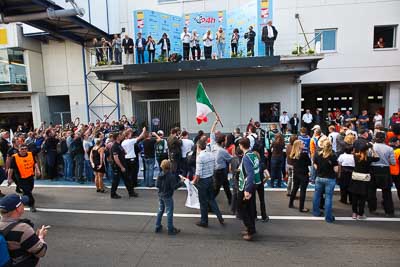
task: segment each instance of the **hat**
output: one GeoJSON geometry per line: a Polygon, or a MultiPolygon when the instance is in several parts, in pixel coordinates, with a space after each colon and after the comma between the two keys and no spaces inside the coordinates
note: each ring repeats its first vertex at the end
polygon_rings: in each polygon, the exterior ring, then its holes
{"type": "Polygon", "coordinates": [[[16,194],[9,194],[1,199],[0,202],[0,209],[5,211],[8,212],[14,211],[16,209],[22,204],[26,205],[29,201],[29,198],[26,196],[20,196],[16,194]]]}
{"type": "Polygon", "coordinates": [[[314,125],[314,126],[311,130],[321,129],[322,128],[318,125],[314,125]]]}
{"type": "Polygon", "coordinates": [[[164,135],[164,132],[161,130],[160,130],[156,132],[158,133],[156,134],[160,135],[164,135]]]}
{"type": "Polygon", "coordinates": [[[283,111],[284,114],[288,112],[287,111],[283,111]]]}

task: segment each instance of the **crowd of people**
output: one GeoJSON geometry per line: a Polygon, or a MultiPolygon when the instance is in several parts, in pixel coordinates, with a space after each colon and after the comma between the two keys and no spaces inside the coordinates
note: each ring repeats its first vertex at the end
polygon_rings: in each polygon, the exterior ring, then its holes
{"type": "MultiPolygon", "coordinates": [[[[111,62],[118,65],[122,64],[122,54],[125,54],[125,64],[133,64],[135,51],[136,49],[137,64],[141,64],[145,63],[145,50],[148,54],[148,63],[154,63],[157,46],[160,45],[160,55],[167,60],[171,60],[171,42],[167,33],[163,33],[161,38],[158,42],[149,34],[146,39],[139,31],[135,40],[126,34],[122,40],[120,34],[116,34],[110,42],[103,37],[99,40],[95,37],[92,42],[95,52],[97,63],[104,62],[111,62]]],[[[230,35],[230,41],[221,25],[215,34],[214,35],[210,29],[202,35],[194,29],[190,33],[187,27],[184,27],[180,37],[182,45],[183,56],[178,57],[184,60],[200,60],[202,56],[206,59],[218,59],[225,58],[225,49],[227,42],[230,42],[231,52],[231,57],[238,57],[238,48],[241,36],[240,37],[239,29],[235,28],[230,35]],[[212,51],[214,44],[217,46],[217,54],[212,51]],[[200,45],[201,41],[203,45],[203,54],[200,45]]],[[[278,32],[272,24],[271,20],[262,28],[261,38],[265,45],[265,56],[274,56],[274,43],[278,36],[278,32]]],[[[248,32],[244,33],[243,37],[247,42],[246,46],[247,56],[254,56],[254,49],[257,35],[252,26],[249,26],[248,32]]]]}
{"type": "Polygon", "coordinates": [[[259,122],[251,120],[243,134],[239,128],[227,135],[217,130],[218,120],[213,123],[209,136],[200,130],[192,140],[188,132],[174,127],[167,136],[162,130],[150,132],[145,128],[140,129],[135,116],[128,119],[125,115],[118,121],[98,120],[94,123],[84,124],[78,119],[66,126],[41,124],[34,132],[25,126],[19,126],[12,138],[8,131],[2,130],[0,141],[0,182],[7,179],[9,184],[16,183],[16,191],[28,197],[28,204],[32,212],[36,211],[33,194],[34,180],[44,178],[55,180],[60,178],[81,183],[94,181],[97,193],[108,193],[103,181],[105,176],[111,181],[110,196],[114,200],[122,197],[116,192],[121,178],[130,197],[137,197],[138,175],[142,165],[143,171],[143,185],[149,187],[158,186],[160,201],[160,209],[155,232],[161,232],[161,218],[165,208],[168,214],[168,230],[171,235],[180,232],[173,225],[172,217],[173,207],[172,192],[182,184],[178,177],[189,180],[198,187],[201,217],[198,227],[208,227],[208,209],[213,210],[222,225],[224,221],[215,199],[222,186],[233,214],[242,219],[246,227],[243,238],[250,241],[255,233],[256,206],[255,194],[259,198],[261,219],[265,222],[269,220],[266,210],[264,190],[267,180],[271,187],[282,187],[286,178],[289,208],[293,208],[297,193],[300,188],[299,212],[309,212],[309,208],[305,207],[306,192],[310,183],[315,185],[311,212],[315,216],[324,215],[327,222],[334,222],[332,211],[334,187],[338,183],[340,187],[340,202],[352,205],[352,218],[361,220],[365,218],[364,206],[367,201],[370,213],[374,214],[378,208],[376,195],[377,187],[382,190],[384,212],[386,216],[394,216],[394,208],[391,190],[393,182],[400,193],[400,168],[399,164],[400,148],[400,112],[392,117],[389,129],[383,129],[382,118],[378,112],[371,123],[365,111],[357,118],[347,111],[344,115],[328,115],[336,118],[343,117],[339,120],[330,120],[326,129],[316,122],[318,113],[313,114],[307,109],[302,118],[302,127],[297,131],[300,121],[295,114],[290,120],[286,111],[281,115],[278,123],[269,125],[269,129],[263,128],[259,122]],[[159,174],[156,182],[154,173],[158,166],[159,174]],[[373,123],[373,129],[368,126],[373,123]]]}

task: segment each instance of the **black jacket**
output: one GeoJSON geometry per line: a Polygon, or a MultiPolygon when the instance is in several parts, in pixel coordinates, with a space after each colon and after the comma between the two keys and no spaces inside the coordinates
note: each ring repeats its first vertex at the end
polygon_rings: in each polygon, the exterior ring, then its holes
{"type": "MultiPolygon", "coordinates": [[[[268,27],[266,26],[264,26],[262,32],[262,41],[265,42],[268,40],[268,27]]],[[[274,26],[271,26],[273,31],[274,36],[273,38],[274,42],[277,38],[278,32],[274,26]]]]}
{"type": "MultiPolygon", "coordinates": [[[[157,44],[157,45],[161,44],[161,50],[164,51],[164,41],[162,37],[157,44]]],[[[167,46],[167,50],[170,51],[171,47],[170,40],[169,38],[166,38],[167,46]]]]}
{"type": "Polygon", "coordinates": [[[256,34],[253,30],[250,31],[244,34],[244,38],[248,40],[247,43],[250,44],[254,44],[255,40],[256,34]]]}
{"type": "Polygon", "coordinates": [[[169,198],[173,196],[174,191],[183,185],[178,176],[170,172],[166,173],[167,174],[162,173],[157,177],[156,186],[158,189],[158,193],[159,197],[165,198],[169,198]]]}
{"type": "Polygon", "coordinates": [[[124,53],[126,54],[128,53],[133,54],[134,52],[134,42],[132,38],[130,38],[127,40],[124,38],[122,41],[122,46],[124,49],[124,53]],[[133,46],[130,48],[128,47],[133,46]]]}
{"type": "Polygon", "coordinates": [[[300,119],[298,118],[296,118],[292,117],[289,122],[292,126],[295,126],[295,120],[297,120],[296,126],[297,128],[300,122],[300,119]]]}

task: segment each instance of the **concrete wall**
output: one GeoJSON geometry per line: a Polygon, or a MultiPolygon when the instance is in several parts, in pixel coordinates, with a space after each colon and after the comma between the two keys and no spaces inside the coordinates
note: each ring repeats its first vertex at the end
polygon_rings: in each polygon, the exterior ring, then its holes
{"type": "Polygon", "coordinates": [[[44,73],[46,88],[46,95],[48,96],[69,95],[71,107],[71,118],[80,117],[82,121],[86,121],[86,104],[85,95],[84,74],[82,52],[82,47],[74,43],[68,41],[64,42],[59,42],[51,41],[47,44],[42,44],[44,73]]]}
{"type": "MultiPolygon", "coordinates": [[[[259,103],[274,102],[281,102],[281,111],[286,110],[291,115],[296,112],[300,112],[300,93],[298,85],[293,76],[262,77],[231,78],[217,79],[206,79],[202,81],[208,95],[213,103],[223,122],[224,126],[223,131],[229,132],[239,125],[246,125],[251,117],[259,121],[259,103]]],[[[186,129],[191,132],[195,132],[202,129],[208,132],[214,119],[214,115],[209,115],[209,122],[198,126],[195,118],[196,114],[195,96],[198,80],[188,80],[186,81],[176,81],[157,83],[136,83],[133,87],[134,91],[146,90],[175,89],[179,89],[180,95],[180,113],[181,127],[186,129]]],[[[129,104],[127,100],[123,100],[125,105],[129,104]]]]}
{"type": "MultiPolygon", "coordinates": [[[[294,17],[295,12],[299,14],[306,33],[314,33],[315,29],[337,28],[337,52],[325,54],[325,59],[320,62],[317,70],[302,77],[303,84],[343,83],[364,82],[400,81],[400,51],[397,49],[377,51],[373,49],[374,25],[387,25],[400,24],[400,1],[370,0],[316,0],[300,1],[282,0],[274,2],[275,6],[274,24],[278,27],[279,35],[275,45],[277,54],[289,54],[298,42],[305,44],[304,38],[300,35],[301,31],[294,17]]],[[[397,48],[400,46],[399,34],[397,34],[397,48]]],[[[313,39],[314,34],[308,35],[309,40],[313,39]]]]}
{"type": "MultiPolygon", "coordinates": [[[[46,96],[46,89],[44,75],[43,63],[42,58],[42,54],[29,50],[25,50],[24,57],[26,68],[28,84],[28,90],[34,94],[31,95],[30,104],[32,113],[33,123],[34,127],[39,127],[41,122],[50,120],[49,107],[48,100],[46,96]]],[[[20,103],[19,106],[24,107],[20,103]]]]}

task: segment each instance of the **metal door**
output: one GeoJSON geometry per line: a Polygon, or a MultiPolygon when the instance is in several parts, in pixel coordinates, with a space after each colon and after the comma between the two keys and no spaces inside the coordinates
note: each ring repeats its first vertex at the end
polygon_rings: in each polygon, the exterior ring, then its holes
{"type": "Polygon", "coordinates": [[[152,131],[164,130],[165,135],[168,135],[171,128],[176,127],[180,127],[180,112],[179,99],[155,99],[151,100],[141,100],[137,102],[136,107],[136,112],[139,123],[144,124],[151,127],[148,128],[152,131]]]}

